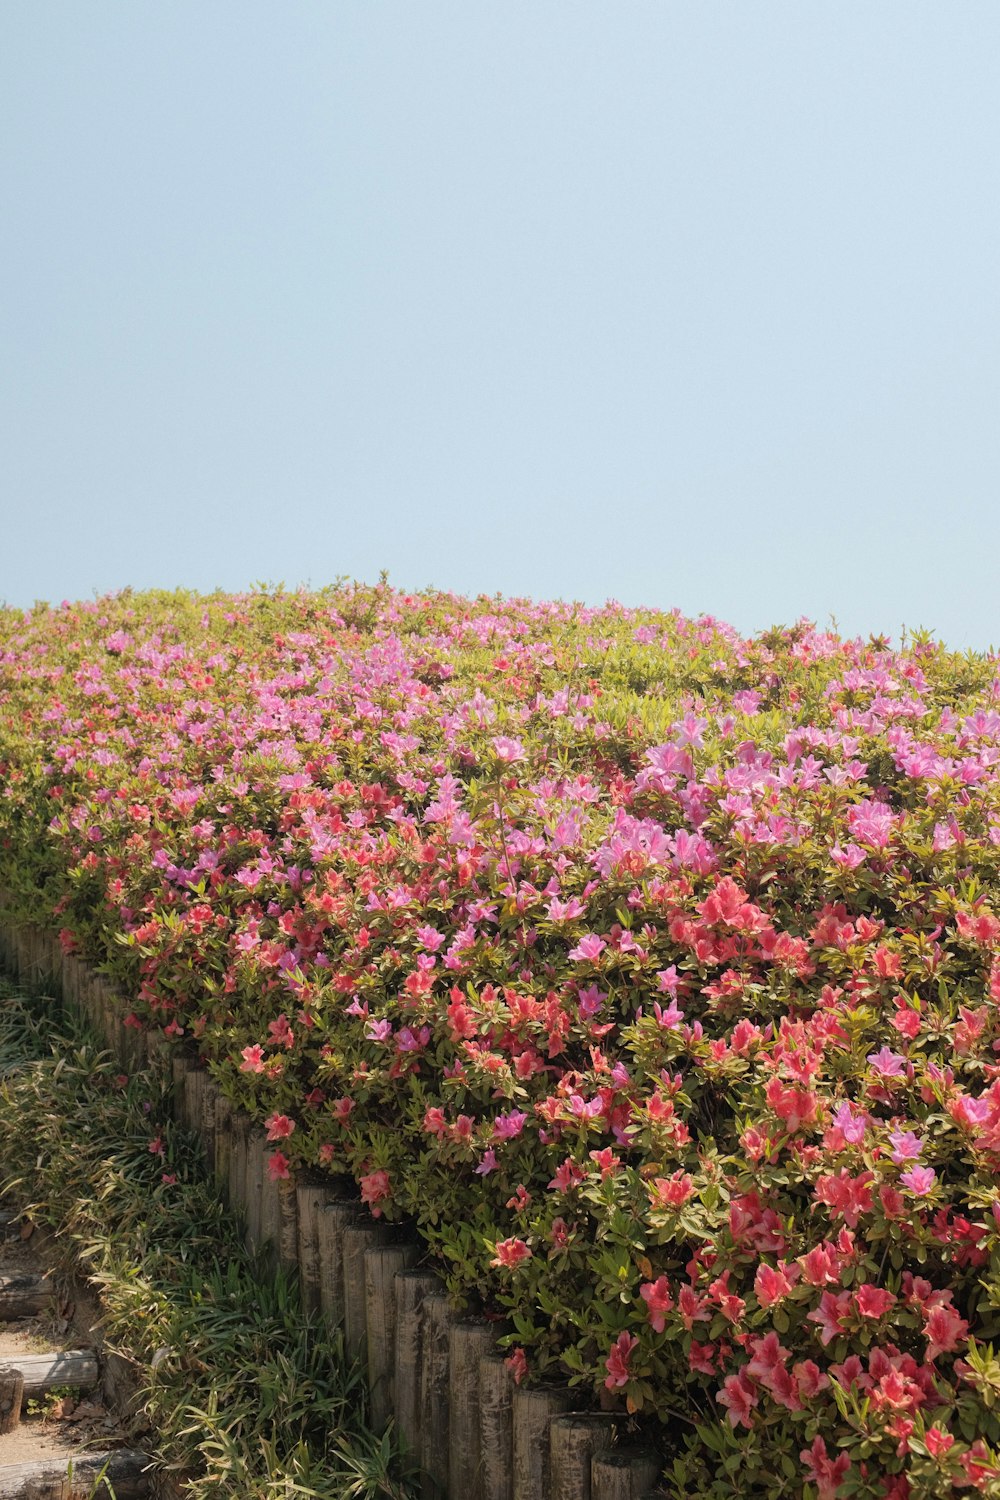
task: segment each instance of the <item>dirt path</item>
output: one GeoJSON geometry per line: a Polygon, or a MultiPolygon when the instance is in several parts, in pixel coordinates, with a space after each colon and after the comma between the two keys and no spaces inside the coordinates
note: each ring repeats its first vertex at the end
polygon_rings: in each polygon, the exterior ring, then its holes
{"type": "MultiPolygon", "coordinates": [[[[0,1500],[17,1495],[51,1494],[63,1500],[89,1499],[102,1461],[118,1450],[127,1450],[130,1435],[106,1398],[125,1393],[108,1389],[108,1366],[101,1346],[98,1306],[85,1289],[68,1279],[59,1263],[55,1243],[0,1202],[0,1365],[20,1371],[25,1381],[21,1418],[11,1431],[0,1434],[0,1500]],[[80,1481],[69,1483],[59,1475],[76,1470],[80,1481]],[[50,1469],[55,1477],[50,1480],[43,1471],[50,1469]]],[[[117,1496],[147,1494],[148,1482],[134,1487],[115,1478],[117,1496]]],[[[114,1466],[123,1467],[124,1451],[114,1466]]],[[[108,1493],[103,1485],[96,1494],[108,1493]]]]}

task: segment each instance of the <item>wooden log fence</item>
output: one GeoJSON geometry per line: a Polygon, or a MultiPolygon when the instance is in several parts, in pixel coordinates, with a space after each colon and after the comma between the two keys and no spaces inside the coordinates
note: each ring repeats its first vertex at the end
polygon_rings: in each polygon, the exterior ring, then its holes
{"type": "MultiPolygon", "coordinates": [[[[172,1079],[175,1118],[202,1138],[209,1170],[234,1209],[243,1215],[248,1246],[270,1258],[271,1266],[297,1270],[303,1304],[330,1328],[341,1327],[348,1356],[366,1361],[372,1426],[380,1431],[392,1420],[403,1443],[422,1471],[420,1494],[427,1500],[653,1500],[663,1461],[654,1450],[618,1446],[612,1414],[579,1410],[580,1395],[564,1387],[516,1387],[496,1342],[503,1326],[458,1317],[434,1270],[420,1264],[421,1245],[400,1239],[398,1229],[367,1216],[361,1204],[334,1181],[318,1181],[307,1175],[272,1181],[266,1165],[273,1150],[259,1124],[233,1106],[198,1059],[157,1034],[124,1025],[126,1007],[106,980],[78,957],[64,954],[56,937],[40,927],[0,922],[0,960],[30,988],[57,987],[66,1002],[83,1012],[126,1067],[148,1062],[172,1079]]],[[[23,1385],[26,1396],[49,1372],[32,1372],[23,1385]]],[[[133,1477],[122,1473],[124,1495],[133,1477]]]]}

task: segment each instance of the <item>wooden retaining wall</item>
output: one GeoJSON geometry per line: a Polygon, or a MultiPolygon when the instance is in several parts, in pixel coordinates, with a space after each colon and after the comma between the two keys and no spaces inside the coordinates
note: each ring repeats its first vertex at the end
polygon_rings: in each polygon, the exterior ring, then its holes
{"type": "Polygon", "coordinates": [[[267,1251],[273,1264],[298,1269],[303,1302],[332,1326],[343,1326],[347,1353],[367,1362],[372,1424],[379,1431],[391,1420],[424,1474],[420,1500],[659,1500],[652,1490],[663,1467],[655,1451],[619,1445],[613,1414],[579,1410],[580,1395],[567,1388],[517,1388],[496,1345],[502,1326],[456,1315],[434,1271],[420,1264],[423,1246],[402,1238],[400,1229],[371,1218],[356,1199],[346,1199],[333,1183],[301,1176],[272,1184],[265,1170],[267,1147],[260,1123],[234,1109],[199,1061],[158,1034],[125,1027],[126,1006],[110,984],[86,962],[63,953],[57,937],[41,927],[0,923],[0,959],[28,988],[53,988],[84,1015],[129,1070],[149,1063],[171,1074],[177,1119],[201,1134],[210,1168],[229,1203],[244,1215],[248,1245],[267,1251]]]}

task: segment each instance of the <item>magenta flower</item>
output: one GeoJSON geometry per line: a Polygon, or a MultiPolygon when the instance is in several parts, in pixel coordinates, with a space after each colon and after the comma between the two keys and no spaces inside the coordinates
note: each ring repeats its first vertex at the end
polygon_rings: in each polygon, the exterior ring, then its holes
{"type": "Polygon", "coordinates": [[[596,961],[606,946],[605,941],[595,934],[588,934],[581,938],[575,947],[569,951],[568,958],[574,961],[596,961]]]}
{"type": "Polygon", "coordinates": [[[872,1069],[883,1076],[899,1076],[904,1073],[906,1065],[906,1058],[890,1050],[887,1045],[883,1045],[878,1053],[869,1054],[866,1059],[872,1069]]]}
{"type": "Polygon", "coordinates": [[[498,760],[506,764],[510,764],[527,759],[523,743],[519,739],[500,735],[492,740],[493,747],[498,760]]]}
{"type": "Polygon", "coordinates": [[[867,1128],[869,1118],[866,1113],[862,1112],[856,1114],[849,1102],[845,1101],[840,1104],[833,1117],[833,1125],[839,1130],[848,1144],[859,1144],[864,1138],[867,1128]]]}
{"type": "Polygon", "coordinates": [[[922,1152],[922,1141],[911,1131],[894,1131],[889,1133],[889,1139],[894,1148],[891,1157],[893,1163],[899,1165],[905,1162],[918,1160],[922,1152]]]}
{"type": "Polygon", "coordinates": [[[917,1196],[924,1196],[932,1190],[937,1180],[935,1171],[928,1167],[915,1167],[900,1175],[900,1182],[907,1187],[917,1196]]]}

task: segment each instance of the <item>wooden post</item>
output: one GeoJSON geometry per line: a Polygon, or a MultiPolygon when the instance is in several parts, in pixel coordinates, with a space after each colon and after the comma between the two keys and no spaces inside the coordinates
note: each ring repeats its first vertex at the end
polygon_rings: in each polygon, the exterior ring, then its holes
{"type": "Polygon", "coordinates": [[[449,1335],[449,1494],[472,1500],[482,1500],[479,1393],[479,1371],[481,1358],[495,1348],[497,1329],[495,1324],[483,1321],[462,1320],[452,1323],[449,1335]]]}
{"type": "Polygon", "coordinates": [[[491,1351],[482,1356],[479,1363],[479,1397],[480,1443],[483,1500],[513,1500],[513,1403],[514,1381],[504,1355],[491,1351]]]}
{"type": "Polygon", "coordinates": [[[215,1126],[214,1135],[214,1169],[216,1182],[224,1187],[228,1196],[230,1163],[232,1146],[232,1106],[216,1084],[215,1126]]]}
{"type": "Polygon", "coordinates": [[[78,962],[74,955],[68,953],[63,955],[62,966],[62,989],[64,1002],[77,1009],[79,1001],[79,985],[78,962]]]}
{"type": "Polygon", "coordinates": [[[29,966],[27,956],[27,948],[24,930],[19,927],[15,932],[15,968],[18,979],[28,988],[30,988],[29,966]]]}
{"type": "Polygon", "coordinates": [[[517,1387],[514,1392],[512,1406],[513,1430],[513,1500],[550,1500],[550,1423],[555,1416],[568,1410],[574,1402],[569,1389],[552,1387],[526,1388],[517,1387]]]}
{"type": "Polygon", "coordinates": [[[299,1179],[296,1184],[298,1245],[297,1249],[300,1283],[300,1294],[304,1309],[318,1315],[321,1306],[320,1293],[320,1263],[317,1228],[317,1218],[322,1205],[330,1201],[330,1190],[325,1185],[299,1179]]]}
{"type": "Polygon", "coordinates": [[[276,1246],[278,1263],[286,1272],[293,1272],[298,1266],[298,1214],[295,1176],[279,1179],[276,1183],[278,1214],[278,1230],[276,1246]]]}
{"type": "Polygon", "coordinates": [[[193,1059],[182,1051],[174,1050],[170,1061],[173,1086],[173,1113],[176,1120],[183,1125],[188,1124],[186,1109],[187,1104],[186,1075],[194,1065],[193,1059]]]}
{"type": "Polygon", "coordinates": [[[268,1248],[269,1256],[273,1266],[277,1266],[281,1223],[278,1182],[270,1176],[269,1163],[270,1157],[279,1147],[269,1142],[261,1131],[261,1186],[259,1232],[259,1246],[268,1248]]]}
{"type": "Polygon", "coordinates": [[[342,1237],[343,1252],[345,1349],[349,1360],[365,1359],[367,1343],[367,1313],[365,1255],[367,1250],[384,1243],[389,1239],[391,1232],[386,1225],[369,1220],[354,1223],[344,1229],[342,1237]]]}
{"type": "Polygon", "coordinates": [[[24,1377],[20,1370],[10,1364],[0,1364],[0,1435],[12,1432],[20,1421],[24,1388],[24,1377]]]}
{"type": "Polygon", "coordinates": [[[260,1247],[263,1239],[263,1197],[264,1193],[266,1140],[264,1132],[251,1124],[247,1138],[245,1201],[247,1225],[247,1241],[251,1249],[255,1250],[260,1247]]]}
{"type": "Polygon", "coordinates": [[[133,1073],[139,1071],[143,1067],[146,1057],[146,1038],[144,1030],[140,1027],[126,1026],[123,1018],[122,1024],[123,1034],[125,1041],[125,1059],[126,1071],[133,1073]]]}
{"type": "Polygon", "coordinates": [[[184,1121],[187,1127],[192,1130],[199,1130],[201,1122],[201,1100],[204,1082],[206,1076],[202,1068],[195,1062],[185,1073],[182,1081],[184,1093],[183,1111],[184,1121]]]}
{"type": "Polygon", "coordinates": [[[145,1052],[147,1064],[156,1076],[158,1082],[162,1083],[172,1078],[172,1045],[159,1029],[151,1028],[144,1033],[145,1052]]]}
{"type": "Polygon", "coordinates": [[[230,1149],[228,1169],[228,1196],[230,1208],[245,1215],[246,1207],[246,1170],[247,1138],[249,1130],[249,1118],[242,1110],[232,1107],[230,1117],[230,1149]]]}
{"type": "Polygon", "coordinates": [[[420,1268],[399,1271],[395,1277],[396,1323],[394,1388],[395,1426],[401,1442],[410,1456],[419,1461],[421,1421],[421,1367],[424,1317],[423,1300],[438,1291],[441,1286],[436,1275],[420,1268]]]}
{"type": "Polygon", "coordinates": [[[611,1414],[588,1412],[560,1415],[553,1419],[550,1426],[551,1464],[551,1500],[591,1500],[591,1466],[593,1454],[608,1446],[614,1427],[614,1420],[611,1414]]]}
{"type": "Polygon", "coordinates": [[[200,1099],[200,1116],[199,1125],[204,1146],[209,1174],[214,1177],[216,1173],[217,1145],[217,1132],[220,1094],[217,1083],[206,1070],[202,1075],[202,1085],[200,1099]]]}
{"type": "Polygon", "coordinates": [[[426,1500],[438,1500],[448,1490],[449,1444],[449,1331],[454,1319],[449,1298],[445,1292],[428,1295],[424,1302],[421,1372],[421,1466],[424,1476],[420,1495],[426,1500]]]}
{"type": "Polygon", "coordinates": [[[344,1262],[344,1232],[359,1221],[359,1204],[355,1201],[340,1201],[329,1202],[318,1210],[316,1226],[320,1281],[320,1310],[326,1326],[332,1330],[346,1323],[344,1262]]]}
{"type": "Polygon", "coordinates": [[[591,1465],[591,1500],[639,1500],[658,1482],[663,1466],[660,1456],[653,1449],[634,1447],[623,1447],[594,1453],[591,1465]]]}
{"type": "Polygon", "coordinates": [[[371,1426],[377,1435],[383,1432],[394,1412],[395,1342],[397,1311],[395,1277],[416,1260],[417,1246],[410,1244],[385,1244],[368,1248],[364,1255],[368,1375],[371,1426]]]}

